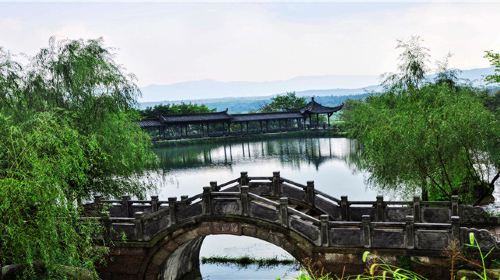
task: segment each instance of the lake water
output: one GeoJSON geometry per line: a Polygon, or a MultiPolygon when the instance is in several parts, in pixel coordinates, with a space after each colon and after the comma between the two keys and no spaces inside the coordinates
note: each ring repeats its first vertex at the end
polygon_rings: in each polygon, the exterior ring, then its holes
{"type": "MultiPolygon", "coordinates": [[[[153,194],[158,194],[163,201],[169,197],[185,195],[193,196],[200,193],[203,186],[208,186],[210,181],[224,182],[239,177],[240,171],[247,171],[250,176],[272,176],[272,171],[281,171],[281,176],[304,184],[309,180],[314,180],[316,188],[336,197],[347,195],[354,200],[374,200],[378,192],[366,186],[365,181],[366,174],[358,171],[348,162],[355,148],[354,141],[346,138],[292,138],[286,139],[255,141],[244,141],[235,143],[203,144],[155,149],[161,161],[161,170],[152,171],[152,179],[157,188],[153,194]]],[[[201,256],[242,256],[292,258],[287,252],[269,243],[248,237],[219,235],[206,237],[200,252],[201,256]]],[[[297,268],[293,266],[284,266],[268,269],[257,269],[256,267],[240,268],[234,266],[209,264],[200,266],[204,279],[218,280],[229,279],[274,279],[278,277],[289,279],[298,274],[297,268]]]]}

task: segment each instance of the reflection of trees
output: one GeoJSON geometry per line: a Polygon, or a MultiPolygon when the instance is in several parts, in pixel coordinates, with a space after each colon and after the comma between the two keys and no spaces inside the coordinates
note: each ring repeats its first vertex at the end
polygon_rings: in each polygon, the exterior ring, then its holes
{"type": "Polygon", "coordinates": [[[281,139],[262,141],[245,141],[226,143],[192,145],[186,146],[161,148],[156,150],[159,157],[163,170],[175,170],[191,168],[196,168],[208,166],[230,166],[234,163],[249,161],[257,161],[261,159],[278,159],[282,165],[291,167],[295,169],[300,169],[302,165],[314,165],[318,170],[319,166],[330,160],[337,159],[345,160],[348,164],[352,164],[351,160],[355,157],[355,147],[350,140],[330,138],[293,138],[291,139],[281,139]],[[338,145],[342,145],[340,152],[338,145]],[[346,141],[342,143],[338,141],[346,141]]]}

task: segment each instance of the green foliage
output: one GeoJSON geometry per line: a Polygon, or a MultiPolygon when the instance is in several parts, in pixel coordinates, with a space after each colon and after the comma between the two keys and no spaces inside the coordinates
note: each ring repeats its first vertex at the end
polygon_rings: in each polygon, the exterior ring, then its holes
{"type": "Polygon", "coordinates": [[[182,114],[201,113],[205,113],[214,112],[214,109],[209,109],[206,105],[194,104],[190,103],[188,104],[183,103],[179,104],[170,104],[162,105],[164,104],[156,105],[153,107],[148,107],[145,109],[140,111],[141,115],[146,118],[152,118],[156,117],[161,114],[165,115],[170,114],[182,114]]]}
{"type": "Polygon", "coordinates": [[[420,187],[429,192],[432,199],[449,199],[452,194],[460,194],[464,202],[474,202],[493,191],[495,180],[499,178],[493,175],[498,172],[500,165],[498,140],[500,135],[499,123],[492,113],[485,108],[474,89],[466,87],[450,87],[445,84],[429,84],[418,90],[418,94],[388,92],[379,96],[371,96],[364,102],[349,103],[343,117],[346,121],[350,135],[358,140],[362,146],[357,164],[371,173],[370,181],[378,186],[411,192],[420,187]]]}
{"type": "Polygon", "coordinates": [[[405,89],[409,90],[418,89],[419,86],[423,84],[427,68],[425,67],[429,56],[428,52],[429,50],[421,45],[422,39],[417,36],[413,36],[407,41],[398,40],[397,48],[402,50],[399,57],[401,62],[398,66],[399,73],[391,73],[387,75],[383,83],[387,89],[405,89]]]}
{"type": "Polygon", "coordinates": [[[485,57],[489,60],[491,65],[495,67],[494,74],[490,75],[484,79],[490,83],[500,83],[500,53],[496,53],[492,51],[487,51],[485,57]]]}
{"type": "Polygon", "coordinates": [[[14,124],[11,119],[0,114],[0,155],[0,235],[0,264],[20,264],[26,267],[22,276],[30,279],[35,277],[35,263],[42,263],[47,271],[46,275],[36,275],[51,279],[65,277],[60,266],[83,268],[95,276],[94,261],[99,260],[104,251],[93,246],[91,237],[100,227],[89,221],[85,222],[80,221],[77,207],[68,197],[67,192],[71,192],[71,185],[86,182],[85,171],[88,167],[77,131],[64,122],[60,122],[52,113],[36,113],[30,120],[20,124],[14,124]]]}
{"type": "Polygon", "coordinates": [[[295,92],[288,92],[284,95],[280,95],[273,97],[270,103],[261,107],[259,112],[284,112],[295,109],[300,109],[306,105],[306,101],[304,97],[297,97],[295,92]]]}
{"type": "Polygon", "coordinates": [[[30,59],[27,67],[17,62],[10,53],[0,50],[0,220],[0,263],[24,266],[24,278],[34,278],[35,266],[42,266],[47,273],[36,272],[38,278],[61,278],[72,269],[84,269],[95,276],[94,262],[100,258],[102,250],[97,250],[92,241],[99,227],[88,221],[80,221],[79,202],[97,194],[110,196],[128,193],[139,195],[146,187],[137,180],[144,167],[155,163],[156,159],[151,149],[151,140],[136,123],[140,116],[132,109],[139,92],[131,76],[124,74],[123,69],[113,61],[113,56],[100,40],[83,40],[55,42],[52,38],[49,46],[30,59]]]}

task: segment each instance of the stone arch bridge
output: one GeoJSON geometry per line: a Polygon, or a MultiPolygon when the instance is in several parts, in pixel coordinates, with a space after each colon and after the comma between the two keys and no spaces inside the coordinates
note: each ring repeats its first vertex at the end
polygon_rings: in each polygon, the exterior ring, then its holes
{"type": "Polygon", "coordinates": [[[377,196],[375,201],[350,201],[345,195],[338,199],[315,189],[314,182],[310,181],[303,185],[281,177],[279,171],[268,177],[251,177],[243,171],[240,177],[222,184],[210,181],[210,186],[204,187],[202,193],[191,197],[183,196],[178,200],[174,197],[161,202],[156,195],[149,200],[131,200],[128,195],[119,200],[104,200],[96,196],[94,202],[86,205],[87,217],[100,217],[105,229],[102,239],[112,244],[109,261],[98,269],[103,279],[199,279],[199,252],[204,236],[215,234],[226,234],[250,236],[272,243],[288,252],[300,262],[326,272],[341,273],[345,268],[346,274],[361,272],[364,268],[361,258],[362,253],[367,250],[394,262],[398,256],[405,256],[416,262],[413,268],[426,274],[448,276],[447,260],[443,256],[443,252],[452,240],[457,240],[463,245],[468,239],[468,234],[472,231],[483,248],[494,248],[493,257],[500,257],[499,218],[489,216],[482,208],[459,204],[456,196],[446,202],[422,201],[417,196],[411,201],[385,201],[382,196],[377,196]]]}

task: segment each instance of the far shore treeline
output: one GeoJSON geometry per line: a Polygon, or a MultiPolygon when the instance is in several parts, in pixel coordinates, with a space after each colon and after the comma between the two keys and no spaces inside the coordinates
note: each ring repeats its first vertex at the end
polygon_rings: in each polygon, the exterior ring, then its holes
{"type": "MultiPolygon", "coordinates": [[[[134,77],[115,62],[114,56],[101,40],[68,40],[57,42],[51,39],[48,47],[42,49],[22,64],[20,58],[0,47],[0,267],[0,271],[14,273],[21,279],[97,279],[96,266],[105,259],[109,244],[97,238],[102,230],[99,224],[81,218],[82,204],[96,195],[111,197],[130,194],[141,197],[150,187],[138,179],[157,164],[150,136],[138,126],[138,120],[162,113],[200,113],[214,111],[207,106],[191,104],[164,105],[137,111],[137,98],[140,94],[134,77]]],[[[490,203],[492,193],[500,176],[500,92],[494,93],[456,81],[456,73],[441,65],[434,81],[424,79],[429,70],[427,51],[416,37],[408,42],[400,42],[401,60],[398,73],[387,76],[383,92],[368,94],[364,100],[348,100],[341,116],[349,136],[356,139],[360,146],[359,153],[347,160],[358,168],[370,173],[369,182],[380,188],[393,190],[410,196],[417,193],[430,200],[449,200],[451,195],[458,194],[462,203],[490,203]]],[[[264,112],[297,108],[308,101],[292,93],[277,97],[257,109],[264,112]]],[[[500,84],[500,54],[488,51],[485,56],[495,68],[495,74],[485,78],[491,84],[500,84]]]]}

